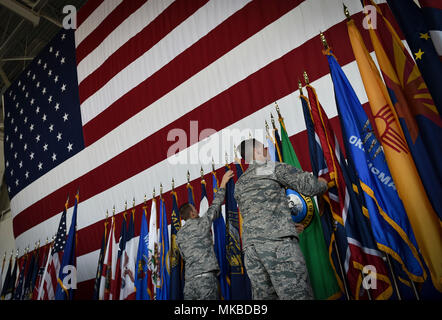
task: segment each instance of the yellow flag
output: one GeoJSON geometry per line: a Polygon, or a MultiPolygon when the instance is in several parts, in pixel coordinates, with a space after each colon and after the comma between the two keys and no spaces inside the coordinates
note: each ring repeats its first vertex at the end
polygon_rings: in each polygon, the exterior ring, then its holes
{"type": "Polygon", "coordinates": [[[394,108],[385,85],[382,80],[378,70],[364,44],[361,36],[354,22],[351,20],[347,22],[349,36],[353,50],[364,85],[369,101],[372,114],[375,121],[375,129],[382,146],[394,181],[399,195],[404,205],[422,255],[430,271],[433,283],[438,290],[442,292],[442,233],[440,221],[429,201],[412,158],[394,108]]]}

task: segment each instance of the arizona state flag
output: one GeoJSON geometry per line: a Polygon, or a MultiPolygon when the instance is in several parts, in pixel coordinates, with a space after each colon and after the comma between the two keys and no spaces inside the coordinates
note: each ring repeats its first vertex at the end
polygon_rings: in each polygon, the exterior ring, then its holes
{"type": "Polygon", "coordinates": [[[377,59],[393,105],[397,114],[416,166],[429,199],[440,220],[442,217],[442,119],[418,67],[406,49],[390,23],[376,4],[371,0],[365,0],[365,4],[375,5],[377,9],[377,29],[369,29],[371,40],[375,50],[377,59]]]}
{"type": "MultiPolygon", "coordinates": [[[[432,41],[432,36],[429,29],[429,20],[425,17],[424,13],[413,0],[386,0],[406,38],[408,44],[419,68],[420,69],[437,108],[440,114],[442,114],[442,92],[440,84],[442,79],[442,64],[432,41]]],[[[440,0],[439,2],[439,7],[440,9],[440,0]]]]}
{"type": "Polygon", "coordinates": [[[369,101],[372,115],[375,120],[375,130],[383,148],[387,162],[399,195],[403,203],[413,230],[422,255],[430,271],[433,283],[438,290],[442,292],[442,234],[440,221],[426,194],[412,158],[389,94],[373,61],[363,42],[362,38],[353,20],[349,20],[347,24],[349,37],[369,101]]]}

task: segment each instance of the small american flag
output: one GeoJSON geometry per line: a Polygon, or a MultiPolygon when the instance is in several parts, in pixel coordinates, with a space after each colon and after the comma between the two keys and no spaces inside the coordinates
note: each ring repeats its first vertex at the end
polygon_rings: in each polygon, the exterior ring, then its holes
{"type": "Polygon", "coordinates": [[[68,201],[66,201],[65,208],[61,217],[59,224],[58,230],[53,244],[51,256],[49,258],[48,264],[43,277],[43,283],[41,291],[39,294],[38,299],[49,300],[53,300],[55,296],[57,281],[58,276],[65,246],[66,242],[66,214],[68,206],[68,201]]]}

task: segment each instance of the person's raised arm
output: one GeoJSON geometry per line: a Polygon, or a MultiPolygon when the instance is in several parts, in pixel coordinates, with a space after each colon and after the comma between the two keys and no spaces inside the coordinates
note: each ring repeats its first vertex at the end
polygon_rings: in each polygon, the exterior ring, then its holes
{"type": "Polygon", "coordinates": [[[312,174],[308,172],[305,172],[292,166],[288,164],[282,163],[276,163],[275,169],[275,173],[278,181],[285,187],[292,189],[306,196],[310,197],[324,193],[327,189],[327,181],[321,177],[317,178],[312,174]]]}
{"type": "Polygon", "coordinates": [[[223,177],[220,185],[218,191],[214,194],[214,198],[212,203],[207,212],[207,214],[208,218],[212,221],[217,218],[218,218],[221,211],[221,206],[225,198],[226,188],[227,183],[233,176],[234,175],[232,170],[230,170],[225,173],[223,177]]]}

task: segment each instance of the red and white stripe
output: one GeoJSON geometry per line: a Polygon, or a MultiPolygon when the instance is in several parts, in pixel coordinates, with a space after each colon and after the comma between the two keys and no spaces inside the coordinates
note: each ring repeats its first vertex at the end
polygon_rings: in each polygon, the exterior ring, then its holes
{"type": "MultiPolygon", "coordinates": [[[[201,165],[206,173],[211,173],[211,157],[203,164],[192,156],[202,150],[214,152],[215,168],[224,170],[224,150],[218,147],[217,141],[224,141],[225,149],[233,161],[233,144],[237,145],[252,131],[264,129],[264,119],[268,121],[277,101],[300,160],[308,158],[308,150],[295,138],[305,130],[297,83],[304,70],[308,72],[311,83],[316,89],[325,111],[333,123],[338,123],[331,80],[326,58],[322,55],[319,31],[323,31],[362,103],[366,103],[367,99],[348,38],[341,2],[337,0],[253,0],[154,0],[144,1],[90,0],[79,12],[76,41],[81,110],[86,148],[21,191],[11,201],[17,248],[55,234],[67,192],[73,194],[80,188],[82,200],[78,206],[78,258],[77,262],[79,289],[84,281],[89,287],[95,276],[106,210],[115,205],[117,213],[124,211],[124,202],[135,197],[137,204],[137,212],[141,212],[144,197],[162,184],[169,217],[172,205],[168,204],[171,178],[175,178],[175,188],[180,199],[186,199],[187,169],[193,181],[199,180],[201,165]],[[168,156],[168,150],[176,141],[167,141],[171,129],[181,129],[190,137],[190,121],[198,121],[198,131],[211,128],[217,131],[204,139],[190,138],[190,145],[173,156],[168,156]],[[229,136],[228,130],[243,130],[244,136],[229,136]],[[170,164],[186,158],[197,160],[189,164],[170,164]]],[[[345,0],[357,23],[362,21],[360,0],[345,0]]],[[[369,36],[361,29],[369,47],[369,36]]],[[[85,299],[93,294],[85,292],[85,299]]]]}

